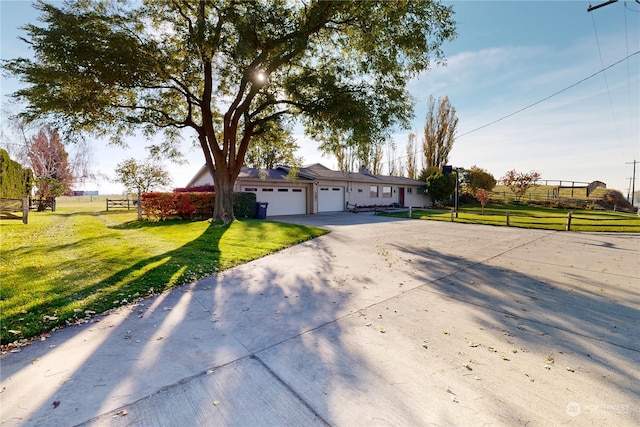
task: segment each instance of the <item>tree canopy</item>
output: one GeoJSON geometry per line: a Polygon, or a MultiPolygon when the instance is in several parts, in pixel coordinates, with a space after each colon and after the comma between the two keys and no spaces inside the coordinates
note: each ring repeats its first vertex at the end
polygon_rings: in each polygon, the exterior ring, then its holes
{"type": "Polygon", "coordinates": [[[295,153],[299,146],[292,136],[290,130],[277,121],[265,124],[265,131],[259,134],[255,134],[253,137],[245,158],[245,166],[261,169],[272,169],[278,165],[285,165],[293,167],[299,167],[303,159],[295,157],[295,153]]]}
{"type": "Polygon", "coordinates": [[[191,128],[203,150],[206,163],[213,176],[217,194],[214,219],[227,222],[233,220],[232,191],[253,135],[268,123],[286,116],[298,116],[310,136],[320,141],[339,133],[350,146],[368,146],[385,139],[394,125],[407,125],[412,113],[412,102],[405,86],[410,79],[444,58],[441,45],[456,36],[452,9],[433,1],[302,1],[270,0],[246,2],[226,1],[181,1],[151,0],[143,2],[80,0],[51,4],[39,0],[42,26],[27,24],[25,40],[34,51],[34,59],[18,58],[4,62],[4,69],[20,78],[28,85],[14,95],[28,104],[23,116],[30,118],[48,117],[56,127],[72,132],[88,132],[109,137],[117,144],[123,137],[142,130],[149,134],[164,131],[166,143],[154,149],[172,155],[181,129],[191,128]]]}
{"type": "Polygon", "coordinates": [[[478,189],[483,189],[490,192],[495,186],[497,182],[493,175],[474,164],[470,169],[463,171],[463,183],[464,191],[472,195],[476,194],[478,189]]]}

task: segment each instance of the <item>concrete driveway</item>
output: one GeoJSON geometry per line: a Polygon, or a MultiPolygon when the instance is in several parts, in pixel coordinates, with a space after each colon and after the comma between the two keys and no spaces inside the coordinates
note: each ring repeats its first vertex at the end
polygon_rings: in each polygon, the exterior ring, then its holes
{"type": "Polygon", "coordinates": [[[178,426],[193,425],[529,425],[599,425],[634,426],[640,424],[640,302],[640,234],[571,233],[384,218],[365,214],[322,214],[272,219],[326,226],[332,233],[99,318],[95,322],[54,332],[49,339],[1,357],[1,420],[4,425],[178,426]]]}

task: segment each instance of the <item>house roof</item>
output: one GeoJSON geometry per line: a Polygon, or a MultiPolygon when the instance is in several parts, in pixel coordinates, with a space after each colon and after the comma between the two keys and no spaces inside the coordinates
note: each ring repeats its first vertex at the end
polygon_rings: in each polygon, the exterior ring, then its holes
{"type": "MultiPolygon", "coordinates": [[[[288,174],[288,170],[283,168],[269,169],[260,169],[243,167],[239,175],[238,174],[238,179],[253,179],[276,180],[283,180],[287,179],[288,174]]],[[[304,177],[299,177],[299,179],[303,180],[307,180],[310,178],[304,177]]]]}
{"type": "Polygon", "coordinates": [[[425,185],[424,182],[404,177],[400,177],[384,175],[372,174],[364,172],[357,173],[355,172],[335,171],[328,168],[323,165],[317,163],[312,165],[301,168],[299,174],[301,176],[308,176],[313,179],[317,179],[341,181],[349,181],[376,184],[409,185],[425,185]]]}
{"type": "MultiPolygon", "coordinates": [[[[348,181],[381,185],[385,184],[392,185],[400,185],[425,186],[423,181],[402,177],[372,174],[364,172],[355,173],[357,172],[334,171],[321,164],[317,163],[300,168],[298,172],[298,180],[305,181],[321,180],[330,181],[348,181]]],[[[237,179],[243,179],[250,180],[254,179],[269,180],[288,180],[288,174],[291,168],[287,166],[278,166],[273,169],[260,169],[243,167],[237,179]]],[[[208,172],[205,164],[190,182],[188,186],[192,185],[196,181],[198,177],[208,172]]]]}

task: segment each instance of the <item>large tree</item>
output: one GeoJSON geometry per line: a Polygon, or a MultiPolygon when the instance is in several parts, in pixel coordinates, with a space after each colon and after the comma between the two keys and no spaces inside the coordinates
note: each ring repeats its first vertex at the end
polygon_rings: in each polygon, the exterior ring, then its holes
{"type": "Polygon", "coordinates": [[[433,168],[440,169],[448,163],[448,157],[454,143],[458,120],[455,108],[451,106],[448,97],[436,100],[431,95],[428,102],[428,110],[424,129],[423,150],[425,167],[428,171],[433,168]]]}
{"type": "Polygon", "coordinates": [[[410,79],[442,59],[441,43],[454,37],[453,10],[434,1],[299,1],[271,0],[244,2],[229,0],[115,2],[108,0],[82,0],[53,5],[38,1],[43,26],[26,25],[26,39],[35,53],[34,60],[21,58],[5,62],[5,69],[29,84],[15,95],[28,102],[26,117],[50,116],[70,131],[91,131],[118,141],[142,128],[147,134],[165,130],[166,145],[158,147],[171,153],[181,128],[192,128],[203,150],[206,163],[214,178],[217,195],[213,219],[229,222],[233,219],[232,190],[253,136],[267,123],[286,115],[298,115],[310,136],[320,140],[336,132],[344,134],[350,146],[375,144],[386,137],[394,124],[408,125],[412,103],[405,86],[410,79]]]}

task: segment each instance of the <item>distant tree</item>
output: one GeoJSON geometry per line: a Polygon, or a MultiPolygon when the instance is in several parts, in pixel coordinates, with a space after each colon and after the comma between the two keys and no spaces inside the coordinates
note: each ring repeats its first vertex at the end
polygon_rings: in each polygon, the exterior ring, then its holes
{"type": "Polygon", "coordinates": [[[488,191],[492,191],[497,182],[493,175],[475,165],[463,172],[463,183],[464,191],[472,195],[475,195],[478,189],[483,189],[488,191]]]}
{"type": "Polygon", "coordinates": [[[410,133],[408,139],[406,147],[407,158],[406,165],[406,176],[411,179],[417,179],[418,175],[416,156],[415,150],[416,148],[416,136],[414,133],[410,133]]]}
{"type": "Polygon", "coordinates": [[[448,163],[448,158],[454,142],[458,121],[455,108],[451,106],[448,97],[437,100],[438,107],[436,111],[436,100],[430,95],[428,103],[428,111],[426,117],[426,122],[424,127],[423,150],[425,168],[441,168],[448,163]]]}
{"type": "Polygon", "coordinates": [[[445,201],[454,193],[456,184],[456,174],[453,173],[445,175],[440,171],[436,169],[426,178],[426,185],[429,193],[435,203],[441,203],[445,201]]]}
{"type": "Polygon", "coordinates": [[[295,156],[295,152],[300,148],[291,134],[290,130],[286,128],[279,122],[271,122],[266,124],[261,133],[254,135],[252,143],[247,152],[245,159],[246,166],[261,169],[272,169],[278,165],[296,166],[302,164],[302,159],[295,156]]]}
{"type": "Polygon", "coordinates": [[[403,176],[404,170],[404,166],[401,159],[398,156],[396,146],[395,144],[390,144],[387,151],[388,163],[388,174],[391,176],[403,176]]]}
{"type": "MultiPolygon", "coordinates": [[[[22,117],[13,113],[7,109],[3,109],[3,113],[6,117],[2,124],[2,128],[0,132],[0,146],[6,147],[7,151],[13,155],[17,161],[25,165],[31,165],[30,153],[32,144],[35,135],[36,137],[41,130],[48,129],[48,126],[39,122],[28,122],[22,117]]],[[[97,179],[97,174],[92,169],[93,158],[92,153],[92,148],[86,139],[80,139],[69,145],[64,145],[67,156],[68,169],[72,177],[71,182],[68,186],[80,184],[97,179]]]]}
{"type": "Polygon", "coordinates": [[[214,219],[228,223],[233,221],[233,188],[254,135],[268,122],[285,117],[299,117],[308,135],[321,142],[334,131],[347,135],[346,144],[361,149],[387,139],[393,127],[409,125],[413,109],[406,83],[444,58],[441,46],[455,37],[454,8],[431,0],[361,1],[181,1],[149,0],[145,1],[73,0],[62,2],[36,2],[36,8],[42,13],[37,23],[27,25],[25,38],[34,56],[4,61],[4,70],[29,84],[16,92],[15,97],[28,103],[25,113],[29,118],[51,117],[74,133],[89,131],[121,144],[125,136],[141,131],[148,133],[165,132],[166,144],[157,148],[173,154],[182,129],[190,128],[198,140],[216,188],[214,219]]]}
{"type": "Polygon", "coordinates": [[[139,163],[134,158],[129,158],[117,164],[115,172],[116,174],[114,181],[123,184],[128,193],[137,194],[138,220],[142,218],[141,199],[141,195],[154,189],[160,187],[171,185],[171,178],[168,172],[162,168],[163,167],[156,162],[148,160],[139,163]]]}
{"type": "Polygon", "coordinates": [[[531,188],[537,186],[537,182],[540,178],[540,174],[534,170],[527,173],[519,172],[515,170],[511,170],[506,172],[505,176],[501,178],[502,183],[510,188],[514,194],[518,202],[524,194],[531,188]]]}
{"type": "Polygon", "coordinates": [[[475,198],[480,202],[481,206],[481,213],[483,216],[484,212],[484,208],[486,204],[490,198],[492,192],[483,188],[477,188],[474,194],[475,198]]]}
{"type": "Polygon", "coordinates": [[[26,155],[28,159],[35,176],[36,196],[41,202],[38,207],[38,210],[44,210],[48,201],[57,197],[64,195],[70,188],[73,182],[73,176],[70,169],[68,159],[68,154],[65,149],[59,134],[57,130],[45,126],[33,137],[28,140],[26,155]]]}

